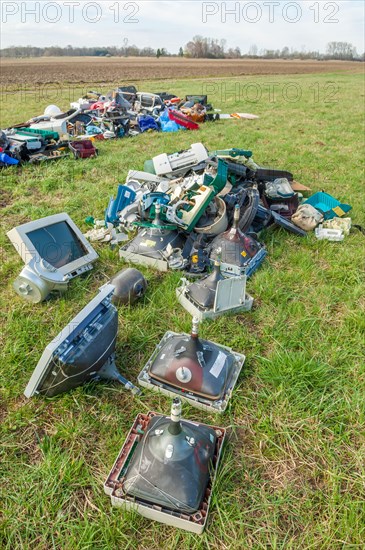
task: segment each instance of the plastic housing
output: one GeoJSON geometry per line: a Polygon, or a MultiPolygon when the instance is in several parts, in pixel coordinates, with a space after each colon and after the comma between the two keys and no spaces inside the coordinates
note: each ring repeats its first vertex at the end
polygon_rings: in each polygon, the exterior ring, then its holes
{"type": "Polygon", "coordinates": [[[221,456],[223,446],[226,436],[226,430],[220,427],[204,425],[215,430],[217,436],[215,452],[213,462],[213,467],[210,478],[200,509],[195,513],[191,515],[175,512],[158,505],[154,505],[143,501],[137,498],[130,497],[124,493],[122,488],[123,480],[123,476],[131,459],[135,446],[141,437],[141,431],[146,429],[152,418],[156,416],[162,416],[150,411],[147,415],[141,413],[137,415],[125,441],[110,472],[104,485],[104,490],[106,494],[110,496],[112,505],[117,507],[121,507],[127,511],[134,511],[147,518],[156,521],[197,534],[202,534],[206,526],[211,502],[212,494],[221,456]]]}
{"type": "Polygon", "coordinates": [[[159,380],[151,376],[149,371],[163,348],[169,344],[175,337],[190,337],[190,335],[184,333],[180,334],[169,331],[162,338],[144,367],[138,375],[138,383],[142,386],[156,392],[160,392],[172,398],[178,396],[183,400],[200,409],[212,412],[221,413],[225,411],[242,368],[245,361],[245,355],[235,352],[229,347],[211,342],[209,342],[224,352],[232,354],[234,358],[234,364],[226,384],[223,395],[219,398],[209,398],[192,392],[187,389],[183,389],[164,381],[159,380]]]}

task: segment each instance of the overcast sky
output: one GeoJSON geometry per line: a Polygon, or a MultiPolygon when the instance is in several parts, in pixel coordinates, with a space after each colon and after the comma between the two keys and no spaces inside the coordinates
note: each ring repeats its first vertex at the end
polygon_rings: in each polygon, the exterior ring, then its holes
{"type": "Polygon", "coordinates": [[[32,45],[42,47],[51,45],[98,46],[135,44],[139,47],[149,46],[156,49],[164,47],[172,53],[177,53],[179,47],[185,45],[195,34],[227,40],[227,47],[240,47],[242,53],[247,52],[252,44],[256,44],[259,49],[280,49],[285,46],[296,49],[317,50],[324,52],[329,41],[344,41],[352,43],[360,54],[364,51],[364,3],[360,0],[338,0],[334,2],[323,0],[272,1],[214,2],[203,2],[195,0],[175,1],[136,0],[132,1],[101,0],[94,2],[86,0],[72,1],[65,0],[49,1],[13,1],[1,0],[1,48],[13,45],[32,45]]]}

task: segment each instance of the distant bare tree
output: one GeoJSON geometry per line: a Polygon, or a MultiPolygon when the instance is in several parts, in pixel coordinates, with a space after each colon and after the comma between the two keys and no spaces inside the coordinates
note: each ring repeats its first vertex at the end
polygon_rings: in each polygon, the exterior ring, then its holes
{"type": "Polygon", "coordinates": [[[256,44],[254,44],[250,46],[248,54],[249,56],[256,57],[258,54],[258,48],[256,44]]]}
{"type": "Polygon", "coordinates": [[[357,56],[356,50],[351,43],[345,42],[334,41],[327,44],[327,56],[334,59],[338,59],[342,60],[347,59],[352,59],[357,56]]]}
{"type": "Polygon", "coordinates": [[[186,55],[190,57],[197,58],[224,58],[225,54],[226,40],[220,40],[212,38],[206,38],[199,35],[195,35],[193,39],[186,44],[185,49],[186,55]]]}

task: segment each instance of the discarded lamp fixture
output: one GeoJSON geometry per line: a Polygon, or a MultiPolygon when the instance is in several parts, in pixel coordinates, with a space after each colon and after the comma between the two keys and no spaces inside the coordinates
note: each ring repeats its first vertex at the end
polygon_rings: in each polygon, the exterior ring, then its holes
{"type": "Polygon", "coordinates": [[[102,379],[117,381],[135,394],[139,394],[140,390],[120,374],[115,365],[115,350],[118,325],[118,314],[116,308],[110,303],[114,290],[114,286],[108,284],[100,288],[99,293],[46,347],[32,375],[24,393],[29,398],[37,394],[51,397],[63,393],[90,381],[102,379]]]}
{"type": "Polygon", "coordinates": [[[98,258],[97,254],[78,228],[66,213],[62,213],[24,224],[13,229],[6,234],[26,264],[22,271],[15,281],[13,286],[16,292],[23,298],[36,304],[46,299],[51,292],[66,292],[68,282],[75,277],[91,270],[92,264],[98,258]]]}
{"type": "Polygon", "coordinates": [[[115,305],[126,305],[134,303],[144,295],[147,288],[147,282],[143,275],[139,270],[132,268],[126,268],[115,275],[110,282],[115,288],[112,298],[112,303],[115,305]]]}
{"type": "Polygon", "coordinates": [[[138,381],[141,385],[171,396],[179,395],[182,399],[186,400],[196,407],[217,412],[223,412],[226,408],[245,359],[244,355],[234,352],[229,348],[198,337],[199,318],[194,318],[191,335],[179,334],[170,331],[165,334],[145,366],[138,376],[138,381]]]}
{"type": "Polygon", "coordinates": [[[121,248],[119,253],[121,258],[133,263],[153,267],[160,271],[167,271],[169,266],[168,263],[169,250],[183,249],[184,237],[177,231],[175,226],[167,225],[160,218],[161,206],[157,203],[155,206],[155,218],[153,224],[141,230],[135,238],[128,244],[121,248]]]}
{"type": "Polygon", "coordinates": [[[104,485],[104,490],[111,498],[112,505],[135,511],[145,517],[199,534],[203,532],[207,522],[212,491],[226,434],[225,429],[181,419],[181,403],[179,398],[174,398],[171,409],[171,416],[164,416],[154,413],[138,414],[110,473],[104,485]]]}
{"type": "Polygon", "coordinates": [[[201,320],[208,318],[213,319],[226,313],[237,313],[251,310],[254,299],[246,293],[246,285],[247,277],[244,275],[240,277],[232,277],[226,278],[221,274],[219,261],[215,261],[214,269],[211,274],[196,282],[190,283],[185,278],[181,279],[182,285],[176,289],[176,294],[179,302],[191,315],[201,320]]]}
{"type": "Polygon", "coordinates": [[[208,158],[208,152],[202,143],[193,143],[190,149],[178,152],[168,155],[164,153],[155,157],[151,160],[146,161],[144,167],[145,171],[160,176],[172,178],[183,176],[195,166],[208,158]]]}
{"type": "Polygon", "coordinates": [[[224,275],[229,276],[245,275],[248,277],[254,273],[262,263],[267,254],[266,249],[257,241],[252,237],[242,232],[239,228],[240,212],[240,208],[236,205],[234,213],[234,218],[232,227],[222,234],[216,237],[212,243],[212,250],[210,256],[211,263],[220,259],[221,263],[221,270],[224,275]]]}

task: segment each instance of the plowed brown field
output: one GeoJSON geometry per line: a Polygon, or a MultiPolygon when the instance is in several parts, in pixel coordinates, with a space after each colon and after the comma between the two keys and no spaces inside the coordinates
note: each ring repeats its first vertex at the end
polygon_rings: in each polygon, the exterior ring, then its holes
{"type": "Polygon", "coordinates": [[[11,59],[1,59],[1,82],[3,86],[42,84],[68,82],[75,84],[100,83],[116,81],[154,80],[200,77],[227,77],[234,76],[257,75],[296,74],[346,72],[357,73],[363,71],[364,63],[339,61],[263,60],[246,59],[232,60],[219,60],[172,58],[93,58],[89,57],[59,58],[11,59]]]}

